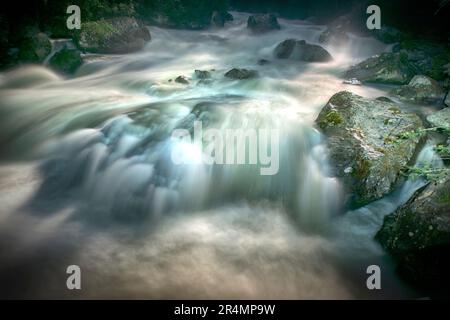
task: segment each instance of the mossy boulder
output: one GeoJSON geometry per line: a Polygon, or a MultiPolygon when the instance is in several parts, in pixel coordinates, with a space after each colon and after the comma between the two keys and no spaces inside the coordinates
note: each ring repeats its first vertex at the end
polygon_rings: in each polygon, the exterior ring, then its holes
{"type": "Polygon", "coordinates": [[[401,53],[381,53],[383,54],[374,56],[358,64],[351,67],[344,75],[345,78],[356,78],[362,81],[375,83],[396,84],[407,84],[417,72],[416,68],[408,60],[406,55],[401,53]]]}
{"type": "Polygon", "coordinates": [[[231,79],[240,80],[256,78],[258,77],[258,72],[254,70],[250,70],[242,68],[234,68],[226,72],[224,76],[231,79]]]}
{"type": "Polygon", "coordinates": [[[446,93],[445,92],[438,82],[433,79],[423,75],[415,75],[408,85],[407,85],[391,90],[391,94],[395,95],[400,99],[410,102],[419,103],[442,103],[444,99],[446,93]]]}
{"type": "Polygon", "coordinates": [[[433,113],[426,118],[429,123],[434,127],[437,127],[446,129],[450,129],[450,107],[445,108],[433,113]]]}
{"type": "Polygon", "coordinates": [[[367,99],[346,91],[342,91],[333,96],[319,114],[316,123],[327,138],[327,143],[330,154],[330,160],[336,174],[342,181],[348,195],[347,203],[352,207],[358,207],[380,198],[392,191],[401,177],[402,170],[412,159],[420,138],[402,140],[403,135],[412,130],[423,128],[420,118],[414,114],[404,112],[394,103],[384,99],[367,99]]]}
{"type": "Polygon", "coordinates": [[[76,33],[75,39],[79,48],[85,51],[100,53],[127,53],[136,51],[142,49],[147,42],[151,40],[151,36],[149,31],[140,21],[133,18],[124,17],[120,18],[115,18],[83,23],[81,30],[76,33]]]}
{"type": "Polygon", "coordinates": [[[40,32],[26,34],[20,42],[18,54],[18,58],[19,62],[30,63],[39,63],[43,62],[50,53],[52,49],[52,45],[50,40],[48,36],[44,33],[40,32]]]}
{"type": "Polygon", "coordinates": [[[279,59],[290,59],[299,61],[312,62],[326,62],[332,60],[332,56],[325,49],[318,45],[308,44],[305,40],[288,39],[278,44],[274,51],[275,57],[279,59]]]}
{"type": "Polygon", "coordinates": [[[274,30],[278,30],[281,29],[276,16],[273,14],[255,14],[257,15],[252,15],[248,17],[247,24],[247,28],[256,33],[262,33],[274,30]]]}
{"type": "Polygon", "coordinates": [[[417,192],[411,199],[392,214],[385,217],[383,225],[375,237],[393,256],[397,260],[399,273],[406,279],[423,289],[427,289],[436,294],[448,293],[448,288],[450,284],[450,237],[450,176],[430,184],[417,192]]]}
{"type": "Polygon", "coordinates": [[[76,49],[70,49],[65,47],[54,54],[49,61],[49,65],[58,71],[68,74],[72,74],[82,65],[83,61],[81,57],[80,51],[76,49]]]}

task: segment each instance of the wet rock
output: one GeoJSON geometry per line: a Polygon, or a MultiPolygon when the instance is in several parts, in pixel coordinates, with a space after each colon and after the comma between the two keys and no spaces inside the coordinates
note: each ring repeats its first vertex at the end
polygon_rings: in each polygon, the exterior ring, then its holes
{"type": "Polygon", "coordinates": [[[275,15],[271,14],[255,14],[257,15],[252,15],[248,18],[247,23],[247,28],[256,33],[262,33],[274,30],[278,30],[281,29],[281,28],[275,15]]]}
{"type": "Polygon", "coordinates": [[[319,35],[319,43],[328,44],[336,46],[344,45],[348,43],[349,39],[349,33],[356,34],[362,36],[367,36],[368,31],[365,23],[366,19],[365,14],[366,8],[363,6],[355,4],[346,14],[340,15],[335,18],[328,24],[326,29],[319,35]]]}
{"type": "Polygon", "coordinates": [[[344,44],[348,42],[349,38],[346,32],[343,30],[339,28],[331,28],[329,27],[319,35],[319,43],[329,44],[334,45],[339,45],[344,44]]]}
{"type": "Polygon", "coordinates": [[[450,283],[450,276],[448,272],[450,267],[450,214],[450,175],[441,180],[430,184],[417,192],[411,199],[392,214],[385,217],[383,225],[375,238],[391,253],[398,263],[398,272],[406,279],[423,289],[434,290],[442,290],[448,293],[448,287],[450,283]]]}
{"type": "Polygon", "coordinates": [[[223,11],[214,11],[212,14],[211,21],[211,25],[218,27],[224,27],[225,23],[229,21],[233,21],[233,17],[229,12],[223,11]]]}
{"type": "Polygon", "coordinates": [[[261,66],[265,65],[270,64],[270,61],[265,59],[259,59],[257,62],[257,64],[261,66]]]}
{"type": "Polygon", "coordinates": [[[448,91],[444,102],[447,107],[450,107],[450,90],[449,93],[448,91]]]}
{"type": "Polygon", "coordinates": [[[417,147],[419,138],[401,140],[402,135],[409,131],[424,127],[418,115],[401,111],[396,104],[382,99],[373,100],[364,98],[346,91],[342,91],[333,96],[319,114],[316,123],[326,136],[332,164],[336,175],[341,178],[344,185],[349,194],[348,204],[353,207],[357,207],[378,199],[392,191],[401,177],[401,171],[411,160],[417,147]]]}
{"type": "Polygon", "coordinates": [[[369,82],[392,84],[407,84],[415,74],[416,70],[412,64],[407,59],[406,55],[399,53],[383,53],[380,55],[374,56],[358,64],[351,67],[344,75],[345,78],[356,78],[362,81],[369,82]]]}
{"type": "Polygon", "coordinates": [[[178,76],[175,80],[176,83],[185,84],[189,84],[189,80],[184,76],[178,76]]]}
{"type": "Polygon", "coordinates": [[[445,108],[433,113],[426,118],[429,123],[434,127],[445,128],[450,129],[450,108],[448,107],[445,108]]]}
{"type": "Polygon", "coordinates": [[[206,79],[210,79],[211,77],[211,73],[208,71],[198,70],[193,71],[195,72],[195,77],[198,79],[204,80],[206,79]]]}
{"type": "Polygon", "coordinates": [[[279,59],[289,59],[301,61],[312,62],[326,62],[332,60],[332,56],[323,48],[321,46],[309,44],[302,40],[288,39],[278,44],[274,51],[275,57],[279,59]]]}
{"type": "Polygon", "coordinates": [[[445,66],[450,62],[450,54],[444,44],[431,42],[424,40],[406,40],[393,47],[393,52],[402,54],[407,59],[409,63],[413,65],[416,70],[416,74],[421,74],[426,75],[436,80],[444,80],[446,77],[446,70],[445,66]]]}
{"type": "Polygon", "coordinates": [[[445,92],[438,82],[426,76],[422,75],[415,75],[409,83],[410,84],[391,90],[391,94],[392,94],[403,100],[416,103],[442,103],[445,96],[445,92]]]}
{"type": "Polygon", "coordinates": [[[22,39],[18,48],[18,58],[19,62],[32,63],[40,63],[44,61],[46,57],[50,54],[52,47],[49,37],[45,33],[39,32],[30,32],[22,39]]]}
{"type": "Polygon", "coordinates": [[[54,54],[49,61],[49,65],[55,69],[64,73],[72,74],[82,65],[83,61],[81,57],[80,51],[76,49],[70,49],[66,47],[59,51],[54,54]]]}
{"type": "Polygon", "coordinates": [[[225,73],[225,77],[238,80],[250,79],[258,77],[258,72],[254,70],[242,69],[236,68],[234,68],[225,73]]]}
{"type": "Polygon", "coordinates": [[[80,31],[76,33],[75,39],[79,48],[86,51],[100,53],[127,53],[137,51],[143,48],[147,42],[151,40],[151,35],[147,28],[139,21],[133,18],[124,17],[126,18],[116,18],[83,23],[83,26],[80,31]]]}

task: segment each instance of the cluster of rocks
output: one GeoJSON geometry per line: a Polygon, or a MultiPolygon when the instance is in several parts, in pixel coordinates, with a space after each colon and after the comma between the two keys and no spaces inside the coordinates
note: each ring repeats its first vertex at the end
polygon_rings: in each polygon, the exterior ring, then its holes
{"type": "MultiPolygon", "coordinates": [[[[450,247],[450,169],[445,159],[450,159],[450,107],[446,107],[427,116],[425,122],[414,113],[404,111],[389,98],[367,99],[344,90],[334,95],[323,108],[316,120],[317,125],[327,138],[330,160],[336,176],[340,177],[348,196],[347,203],[348,207],[359,207],[389,194],[404,178],[405,169],[413,165],[415,155],[420,151],[424,137],[410,133],[424,131],[426,127],[438,134],[444,142],[439,150],[434,147],[444,160],[444,167],[438,168],[433,178],[428,178],[430,182],[416,192],[411,199],[391,214],[385,217],[384,222],[376,237],[381,244],[396,260],[399,274],[405,279],[428,294],[443,296],[447,294],[445,290],[450,283],[448,272],[450,265],[450,258],[448,254],[450,247]]],[[[426,76],[415,76],[410,83],[398,89],[395,93],[404,99],[413,98],[429,102],[428,98],[442,99],[443,89],[426,76]]]]}

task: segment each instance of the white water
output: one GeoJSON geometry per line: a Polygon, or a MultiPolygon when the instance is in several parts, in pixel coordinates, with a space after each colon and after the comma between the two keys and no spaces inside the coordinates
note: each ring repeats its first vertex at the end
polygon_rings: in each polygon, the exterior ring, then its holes
{"type": "MultiPolygon", "coordinates": [[[[64,265],[79,264],[86,276],[82,291],[76,297],[205,298],[342,298],[414,297],[397,279],[390,261],[373,239],[384,217],[407,199],[422,185],[422,181],[409,181],[393,194],[354,212],[342,213],[339,180],[330,176],[323,138],[314,127],[314,119],[330,97],[338,91],[349,90],[367,97],[377,97],[386,94],[379,88],[345,86],[339,76],[349,65],[389,48],[373,39],[351,36],[350,44],[339,47],[326,47],[335,59],[327,64],[306,64],[289,61],[274,61],[271,52],[280,41],[293,37],[315,43],[324,27],[281,19],[282,31],[259,36],[249,34],[245,27],[246,14],[234,13],[235,21],[223,30],[187,31],[151,28],[152,40],[140,53],[120,56],[92,56],[73,79],[64,79],[40,68],[32,67],[2,75],[0,84],[1,142],[7,145],[5,156],[14,161],[26,159],[40,162],[39,170],[32,164],[6,166],[1,170],[2,210],[0,229],[2,247],[8,242],[16,245],[1,254],[1,278],[8,279],[3,296],[74,297],[73,293],[64,290],[64,265]],[[170,155],[173,145],[169,137],[174,128],[192,126],[190,112],[198,103],[208,103],[202,120],[212,119],[212,126],[224,130],[228,128],[280,129],[280,172],[274,176],[260,176],[258,166],[193,165],[177,166],[171,163],[170,155]],[[369,264],[382,265],[384,279],[382,292],[369,292],[365,285],[366,269],[369,264]],[[233,66],[258,70],[260,78],[233,82],[222,75],[233,66]],[[194,69],[212,70],[212,81],[202,84],[194,77],[194,69]],[[172,82],[179,74],[190,78],[189,86],[172,82]],[[15,280],[9,276],[18,269],[28,281],[15,280]],[[270,65],[258,66],[258,59],[271,60],[270,65]]],[[[428,148],[422,152],[421,157],[433,157],[428,148]]],[[[187,156],[196,156],[196,150],[187,149],[187,156]]]]}

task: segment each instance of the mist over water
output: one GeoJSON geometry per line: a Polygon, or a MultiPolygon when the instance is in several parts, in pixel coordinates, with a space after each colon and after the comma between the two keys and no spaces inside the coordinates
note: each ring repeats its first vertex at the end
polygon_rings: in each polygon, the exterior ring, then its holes
{"type": "MultiPolygon", "coordinates": [[[[301,21],[280,19],[281,31],[252,36],[246,29],[246,13],[233,13],[235,20],[224,28],[201,31],[168,30],[151,26],[152,40],[142,51],[134,54],[111,56],[88,55],[89,62],[80,68],[75,78],[65,79],[44,67],[30,66],[0,75],[0,130],[4,156],[9,161],[0,167],[0,261],[0,282],[4,284],[0,296],[54,298],[386,298],[416,296],[398,280],[389,259],[373,239],[385,215],[391,213],[423,185],[423,181],[408,181],[391,195],[353,212],[343,212],[343,194],[338,180],[330,172],[324,138],[314,126],[314,120],[331,95],[343,89],[366,97],[377,97],[385,94],[381,88],[343,85],[339,76],[347,66],[390,48],[376,40],[351,35],[348,45],[324,46],[334,58],[332,62],[321,64],[274,60],[272,53],[278,43],[288,38],[298,38],[314,44],[325,27],[301,21]],[[208,127],[220,129],[276,129],[280,131],[279,172],[272,176],[261,176],[258,165],[174,165],[169,157],[177,145],[170,137],[176,128],[192,129],[195,114],[208,127]],[[366,267],[372,264],[381,265],[383,278],[383,291],[373,292],[366,289],[366,267]],[[77,264],[82,268],[82,290],[75,293],[65,289],[66,266],[77,264]],[[234,66],[257,70],[260,78],[242,81],[229,80],[222,75],[234,66]],[[195,78],[195,69],[211,71],[212,78],[205,81],[195,78]],[[188,85],[176,83],[174,79],[182,74],[190,80],[188,85]],[[271,63],[258,65],[259,59],[267,59],[271,63]]],[[[431,148],[425,148],[417,160],[435,159],[431,148]]],[[[200,151],[193,146],[183,149],[186,157],[197,157],[200,151]]]]}

